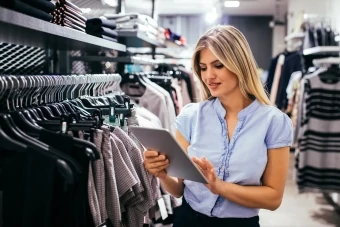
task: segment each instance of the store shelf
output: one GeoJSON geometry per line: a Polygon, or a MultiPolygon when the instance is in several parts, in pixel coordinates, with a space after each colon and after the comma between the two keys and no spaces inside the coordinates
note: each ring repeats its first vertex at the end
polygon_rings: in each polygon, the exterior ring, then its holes
{"type": "Polygon", "coordinates": [[[10,43],[15,44],[28,46],[61,50],[80,50],[87,51],[107,49],[126,52],[126,46],[118,43],[113,42],[89,35],[85,33],[54,24],[29,16],[4,8],[0,6],[0,42],[10,43]]]}
{"type": "Polygon", "coordinates": [[[149,36],[148,35],[147,33],[138,31],[118,31],[118,38],[119,42],[125,43],[127,47],[166,47],[165,44],[149,36]]]}
{"type": "Polygon", "coordinates": [[[152,59],[143,58],[137,57],[120,57],[114,58],[110,57],[98,56],[77,56],[70,58],[74,61],[78,61],[95,62],[114,62],[121,63],[140,64],[155,64],[156,62],[152,59]]]}
{"type": "Polygon", "coordinates": [[[291,33],[290,35],[286,36],[284,40],[287,41],[294,39],[300,39],[304,38],[305,34],[304,36],[304,33],[300,32],[302,33],[291,33]]]}
{"type": "Polygon", "coordinates": [[[303,54],[306,55],[318,54],[327,53],[340,53],[340,46],[318,46],[320,47],[316,47],[305,49],[303,50],[303,54]]]}

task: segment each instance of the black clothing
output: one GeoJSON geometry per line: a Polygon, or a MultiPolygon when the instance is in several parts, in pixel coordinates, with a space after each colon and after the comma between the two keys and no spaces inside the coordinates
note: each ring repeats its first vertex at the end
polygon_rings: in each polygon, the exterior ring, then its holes
{"type": "Polygon", "coordinates": [[[102,27],[104,27],[112,29],[116,29],[116,22],[112,20],[110,20],[99,18],[91,18],[86,21],[86,27],[90,30],[96,30],[102,27]]]}
{"type": "Polygon", "coordinates": [[[189,227],[187,226],[194,227],[229,227],[227,226],[234,227],[259,227],[259,217],[257,216],[250,218],[222,218],[210,217],[193,210],[183,197],[183,201],[181,206],[175,210],[174,220],[173,227],[189,227]]]}

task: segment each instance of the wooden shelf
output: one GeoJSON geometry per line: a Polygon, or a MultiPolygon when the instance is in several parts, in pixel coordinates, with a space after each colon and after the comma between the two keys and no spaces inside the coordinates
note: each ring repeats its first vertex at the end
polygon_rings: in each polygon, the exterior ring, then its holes
{"type": "Polygon", "coordinates": [[[44,48],[62,50],[82,50],[86,51],[101,50],[106,49],[126,52],[126,47],[125,45],[109,41],[101,38],[95,37],[79,31],[57,25],[23,14],[1,7],[0,8],[0,42],[1,42],[44,48]]]}

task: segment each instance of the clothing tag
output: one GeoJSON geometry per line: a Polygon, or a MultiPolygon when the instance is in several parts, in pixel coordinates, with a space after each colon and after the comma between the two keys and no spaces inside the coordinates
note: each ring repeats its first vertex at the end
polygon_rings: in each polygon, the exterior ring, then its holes
{"type": "Polygon", "coordinates": [[[107,227],[106,222],[103,223],[97,226],[98,227],[107,227]]]}
{"type": "Polygon", "coordinates": [[[168,215],[169,214],[173,214],[173,210],[171,204],[171,199],[170,195],[166,194],[161,196],[164,198],[162,199],[164,199],[168,215]]]}
{"type": "Polygon", "coordinates": [[[159,198],[161,199],[158,199],[158,202],[157,200],[159,208],[162,219],[165,220],[168,216],[168,215],[164,199],[163,198],[159,198]]]}

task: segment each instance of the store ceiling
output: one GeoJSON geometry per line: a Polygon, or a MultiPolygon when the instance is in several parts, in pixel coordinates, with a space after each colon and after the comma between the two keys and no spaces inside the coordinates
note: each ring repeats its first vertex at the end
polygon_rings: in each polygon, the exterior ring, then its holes
{"type": "MultiPolygon", "coordinates": [[[[279,17],[287,11],[287,0],[239,0],[241,5],[237,8],[228,8],[224,7],[224,0],[155,0],[156,4],[155,7],[157,14],[163,15],[182,14],[201,14],[206,13],[215,7],[220,11],[221,9],[224,14],[235,15],[277,15],[281,14],[279,17]]],[[[91,9],[90,14],[97,15],[102,15],[106,13],[114,13],[116,9],[112,6],[117,4],[117,0],[70,0],[81,8],[91,9]],[[104,4],[107,2],[112,4],[104,4]]],[[[152,0],[125,0],[126,12],[137,12],[151,15],[151,10],[152,0]]]]}
{"type": "MultiPolygon", "coordinates": [[[[156,0],[156,9],[158,14],[199,14],[207,12],[210,8],[215,7],[219,9],[223,9],[223,13],[226,13],[232,15],[274,15],[278,13],[278,11],[287,11],[287,0],[239,0],[241,5],[237,8],[228,8],[224,7],[224,0],[156,0]]],[[[126,0],[126,6],[130,9],[134,11],[144,10],[151,11],[151,0],[142,0],[144,4],[141,4],[141,0],[126,0]]]]}

